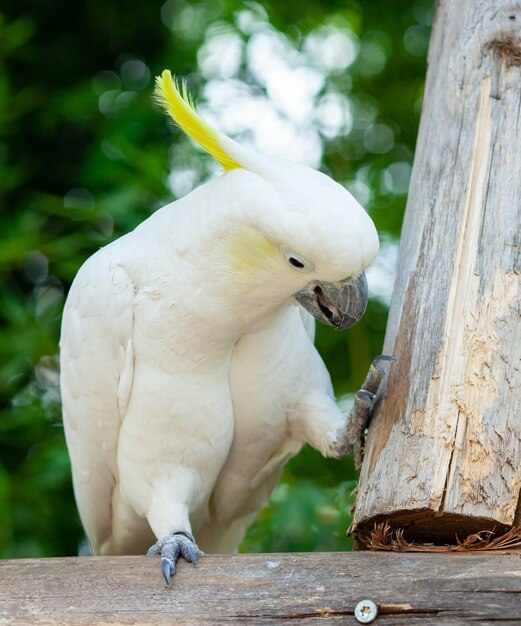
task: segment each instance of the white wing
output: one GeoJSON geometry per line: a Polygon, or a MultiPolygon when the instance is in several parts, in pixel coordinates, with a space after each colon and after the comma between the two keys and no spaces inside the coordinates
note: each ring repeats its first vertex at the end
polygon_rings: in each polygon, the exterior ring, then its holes
{"type": "Polygon", "coordinates": [[[125,270],[116,263],[114,252],[120,246],[113,244],[91,257],[80,270],[71,288],[64,311],[60,344],[61,382],[64,427],[73,470],[73,484],[79,512],[94,553],[98,553],[101,545],[111,535],[111,502],[113,489],[117,478],[117,448],[119,428],[125,414],[133,379],[133,348],[132,343],[134,288],[125,270]]]}

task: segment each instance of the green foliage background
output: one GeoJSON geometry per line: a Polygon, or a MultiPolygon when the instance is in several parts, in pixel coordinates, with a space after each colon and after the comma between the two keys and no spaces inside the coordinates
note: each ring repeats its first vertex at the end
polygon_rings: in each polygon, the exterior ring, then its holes
{"type": "MultiPolygon", "coordinates": [[[[427,46],[433,10],[431,0],[307,0],[261,3],[230,0],[199,2],[184,0],[88,0],[72,3],[61,0],[3,0],[0,10],[0,269],[2,284],[0,295],[0,557],[76,555],[83,536],[73,499],[68,459],[61,425],[56,354],[61,312],[66,292],[79,266],[94,251],[129,230],[174,196],[168,181],[172,165],[190,171],[193,186],[216,173],[211,161],[169,125],[150,99],[154,78],[165,66],[188,78],[191,91],[204,104],[203,86],[211,77],[199,70],[213,38],[229,36],[241,41],[243,53],[228,77],[270,97],[269,90],[252,71],[244,51],[258,29],[279,34],[287,50],[301,52],[312,38],[337,30],[348,34],[357,58],[345,67],[306,57],[312,66],[315,61],[325,79],[316,100],[326,93],[345,94],[352,113],[352,126],[336,134],[319,130],[323,153],[322,168],[357,193],[372,215],[390,251],[398,238],[405,202],[407,167],[411,164],[421,104],[427,46]]],[[[332,462],[307,447],[288,467],[267,508],[262,511],[243,544],[243,551],[343,550],[351,546],[345,535],[356,477],[351,459],[332,462]]],[[[372,357],[381,352],[389,301],[376,293],[361,324],[342,334],[318,328],[318,346],[331,372],[339,397],[359,387],[372,357]]]]}

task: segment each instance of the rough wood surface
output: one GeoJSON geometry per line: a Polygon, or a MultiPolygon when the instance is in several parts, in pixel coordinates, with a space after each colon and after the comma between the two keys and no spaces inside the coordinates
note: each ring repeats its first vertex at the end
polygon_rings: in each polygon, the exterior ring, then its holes
{"type": "Polygon", "coordinates": [[[477,555],[412,554],[357,552],[353,553],[281,554],[214,556],[202,558],[196,568],[186,563],[181,563],[170,587],[166,587],[161,577],[157,557],[91,557],[0,561],[0,624],[15,626],[51,624],[69,625],[106,624],[218,624],[225,623],[272,624],[289,620],[293,623],[323,624],[325,618],[338,619],[339,623],[357,624],[352,612],[358,601],[370,599],[380,606],[376,624],[451,624],[521,624],[521,554],[477,555]]]}
{"type": "Polygon", "coordinates": [[[399,363],[390,373],[386,395],[370,428],[358,494],[354,530],[372,527],[375,521],[388,520],[393,526],[406,528],[406,538],[451,541],[481,529],[507,530],[516,520],[521,480],[521,3],[510,0],[442,0],[438,4],[429,53],[429,64],[419,136],[408,203],[402,234],[395,289],[383,352],[397,356],[399,363]]]}

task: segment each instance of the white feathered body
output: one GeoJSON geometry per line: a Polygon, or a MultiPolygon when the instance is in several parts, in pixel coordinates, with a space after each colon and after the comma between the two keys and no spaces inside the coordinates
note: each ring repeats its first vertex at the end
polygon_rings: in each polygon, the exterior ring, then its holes
{"type": "Polygon", "coordinates": [[[258,177],[242,170],[233,171],[155,213],[137,229],[99,251],[83,265],[72,287],[64,311],[61,344],[62,397],[65,430],[72,463],[74,487],[81,518],[95,554],[142,553],[156,538],[190,528],[204,550],[229,551],[236,549],[256,511],[265,503],[285,463],[307,441],[328,455],[335,454],[335,438],[344,420],[334,401],[330,379],[313,345],[304,315],[291,297],[291,288],[270,278],[271,269],[245,290],[222,252],[234,246],[228,240],[238,221],[250,223],[253,215],[280,211],[278,194],[258,177]]]}

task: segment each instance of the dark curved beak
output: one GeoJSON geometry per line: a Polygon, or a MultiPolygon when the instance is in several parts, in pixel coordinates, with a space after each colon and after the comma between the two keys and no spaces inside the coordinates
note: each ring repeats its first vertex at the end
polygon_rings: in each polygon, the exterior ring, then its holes
{"type": "Polygon", "coordinates": [[[340,330],[350,327],[360,320],[366,309],[368,298],[367,276],[363,273],[355,278],[350,278],[339,282],[333,283],[314,281],[295,294],[294,298],[316,319],[328,325],[340,330]]]}

